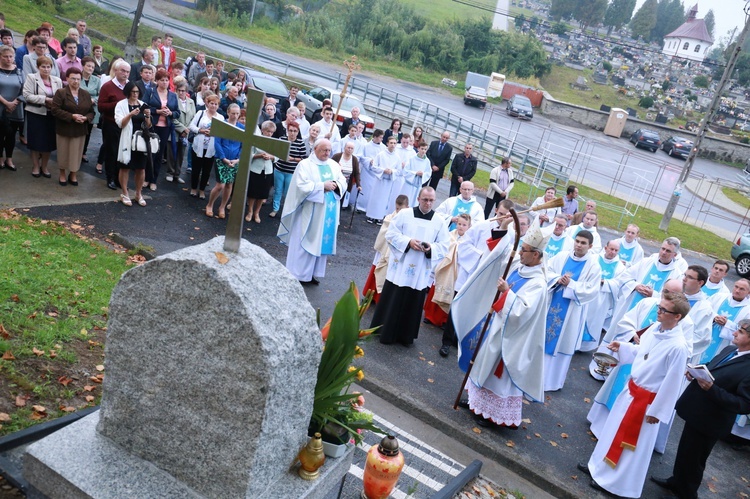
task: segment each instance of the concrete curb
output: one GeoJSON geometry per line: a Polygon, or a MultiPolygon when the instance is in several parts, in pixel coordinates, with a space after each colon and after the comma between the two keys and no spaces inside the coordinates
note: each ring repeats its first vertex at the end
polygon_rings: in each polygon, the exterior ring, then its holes
{"type": "Polygon", "coordinates": [[[146,260],[151,260],[157,257],[158,255],[130,241],[130,240],[118,233],[112,233],[108,235],[114,242],[121,245],[130,250],[137,250],[139,254],[140,254],[146,258],[146,260]]]}

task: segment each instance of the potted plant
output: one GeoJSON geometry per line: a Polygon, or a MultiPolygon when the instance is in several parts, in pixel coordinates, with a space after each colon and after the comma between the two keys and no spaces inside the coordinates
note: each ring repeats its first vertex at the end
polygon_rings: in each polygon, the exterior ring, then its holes
{"type": "Polygon", "coordinates": [[[320,432],[323,438],[324,450],[331,457],[339,457],[345,450],[347,444],[359,445],[363,440],[362,431],[369,430],[378,433],[383,432],[372,423],[372,414],[363,409],[364,399],[360,393],[349,391],[351,384],[362,379],[364,374],[361,368],[351,365],[354,358],[362,357],[365,353],[358,342],[370,335],[375,329],[360,330],[360,320],[372,301],[372,291],[360,299],[355,283],[351,283],[350,287],[336,304],[333,315],[321,330],[325,343],[324,350],[319,367],[314,395],[313,411],[309,428],[310,433],[320,432]]]}

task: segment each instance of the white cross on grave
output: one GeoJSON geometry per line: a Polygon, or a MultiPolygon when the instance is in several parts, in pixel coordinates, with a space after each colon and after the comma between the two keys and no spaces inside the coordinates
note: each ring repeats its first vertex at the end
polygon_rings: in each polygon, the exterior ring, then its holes
{"type": "MultiPolygon", "coordinates": [[[[235,253],[239,251],[242,234],[247,194],[248,190],[252,145],[279,158],[288,158],[290,142],[254,134],[255,125],[250,118],[245,131],[214,118],[211,125],[211,135],[237,141],[243,143],[232,197],[232,209],[229,216],[223,249],[235,253]]],[[[264,96],[264,92],[254,89],[248,89],[247,117],[259,116],[264,96]]]]}

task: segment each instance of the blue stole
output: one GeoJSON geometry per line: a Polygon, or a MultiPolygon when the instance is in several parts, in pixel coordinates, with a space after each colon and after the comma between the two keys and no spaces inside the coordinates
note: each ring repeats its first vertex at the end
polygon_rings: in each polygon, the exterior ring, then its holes
{"type": "MultiPolygon", "coordinates": [[[[719,335],[723,326],[714,323],[712,327],[712,336],[710,344],[701,356],[700,363],[706,364],[711,361],[718,351],[718,348],[722,341],[719,335]]],[[[734,307],[730,306],[730,295],[721,302],[716,315],[724,315],[730,321],[734,321],[739,312],[744,306],[734,307]]]]}
{"type": "Polygon", "coordinates": [[[700,289],[709,297],[710,297],[716,294],[721,288],[721,286],[714,288],[709,288],[705,285],[700,289]]]}
{"type": "MultiPolygon", "coordinates": [[[[659,271],[655,262],[645,276],[642,284],[647,285],[651,285],[654,291],[659,292],[661,291],[668,275],[671,271],[670,269],[662,271],[659,271]]],[[[627,311],[634,309],[633,308],[645,297],[639,293],[636,293],[627,311]]]]}
{"type": "MultiPolygon", "coordinates": [[[[563,297],[565,286],[556,286],[551,299],[546,321],[547,326],[545,344],[545,353],[549,355],[554,355],[554,354],[565,319],[571,300],[563,297]]],[[[578,261],[569,256],[563,267],[561,274],[571,273],[570,278],[577,281],[586,263],[586,260],[578,261]]]]}
{"type": "Polygon", "coordinates": [[[634,251],[636,247],[635,245],[629,249],[625,248],[621,243],[619,254],[620,259],[629,263],[631,264],[634,253],[634,251]]]}
{"type": "MultiPolygon", "coordinates": [[[[461,355],[458,360],[458,365],[463,372],[467,371],[474,353],[478,346],[479,337],[486,318],[485,315],[461,341],[461,355]]],[[[510,275],[507,280],[510,289],[517,293],[529,279],[521,276],[516,269],[510,275]]],[[[487,328],[490,329],[491,321],[487,328]]],[[[488,337],[485,334],[485,339],[488,337]]]]}
{"type": "MultiPolygon", "coordinates": [[[[455,206],[452,213],[452,217],[455,217],[461,214],[470,214],[472,206],[475,201],[473,200],[468,201],[464,201],[462,197],[458,196],[455,206]]],[[[453,231],[456,227],[456,223],[451,223],[449,226],[449,231],[453,231]]]]}
{"type": "Polygon", "coordinates": [[[613,277],[619,263],[619,261],[615,260],[612,262],[606,263],[602,254],[599,257],[599,263],[601,270],[602,279],[610,279],[613,277]]]}
{"type": "MultiPolygon", "coordinates": [[[[323,233],[321,247],[321,255],[333,255],[336,235],[337,225],[338,204],[333,191],[326,191],[324,194],[324,218],[323,233]]],[[[320,177],[323,182],[334,179],[329,164],[318,165],[320,177]]]]}
{"type": "Polygon", "coordinates": [[[564,243],[565,239],[564,237],[558,240],[554,240],[550,238],[546,246],[544,251],[549,257],[553,257],[562,250],[564,243]]]}
{"type": "MultiPolygon", "coordinates": [[[[612,388],[605,404],[610,411],[618,395],[623,391],[632,371],[632,364],[620,364],[616,377],[612,385],[612,388]]],[[[657,304],[654,304],[649,312],[640,325],[640,329],[650,325],[657,321],[657,304]]]]}

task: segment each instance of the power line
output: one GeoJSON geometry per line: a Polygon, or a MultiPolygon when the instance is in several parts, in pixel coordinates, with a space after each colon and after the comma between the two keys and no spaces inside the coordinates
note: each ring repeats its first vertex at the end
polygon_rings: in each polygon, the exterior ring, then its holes
{"type": "MultiPolygon", "coordinates": [[[[565,34],[573,34],[584,37],[588,39],[610,44],[624,47],[644,52],[648,52],[656,54],[663,54],[660,50],[653,49],[648,47],[644,47],[620,41],[615,41],[608,38],[603,38],[593,35],[588,35],[583,29],[581,33],[575,33],[571,30],[567,30],[565,34]]],[[[453,0],[453,2],[461,4],[503,16],[514,20],[520,17],[513,14],[509,11],[504,11],[496,8],[492,8],[482,4],[468,0],[453,0]]],[[[725,68],[727,65],[708,59],[710,60],[703,60],[702,64],[712,67],[725,68]]],[[[552,28],[552,24],[545,20],[539,19],[536,23],[547,28],[552,28]]],[[[675,55],[671,58],[674,58],[688,61],[692,60],[675,55]]],[[[531,20],[523,16],[525,20],[529,21],[531,20]]]]}

